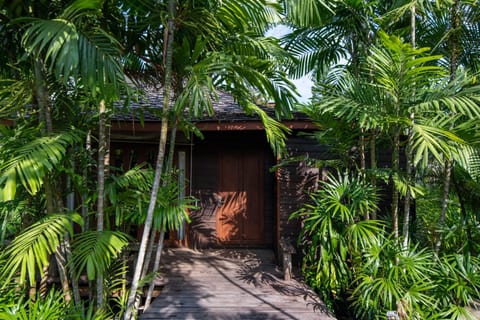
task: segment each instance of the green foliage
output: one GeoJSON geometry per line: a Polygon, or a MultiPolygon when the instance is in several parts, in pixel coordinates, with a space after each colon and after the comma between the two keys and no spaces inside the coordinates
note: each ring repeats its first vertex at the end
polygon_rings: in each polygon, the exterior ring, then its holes
{"type": "Polygon", "coordinates": [[[95,305],[92,303],[88,303],[86,304],[82,304],[78,306],[74,306],[69,310],[68,319],[77,320],[109,320],[115,318],[113,314],[104,309],[95,309],[95,305]]]}
{"type": "Polygon", "coordinates": [[[26,201],[5,201],[0,203],[0,221],[2,221],[0,228],[0,247],[4,244],[5,240],[10,239],[21,230],[22,224],[22,217],[25,210],[27,210],[27,205],[26,201]]]}
{"type": "MultiPolygon", "coordinates": [[[[110,302],[108,305],[111,314],[115,314],[116,318],[121,318],[124,312],[127,305],[128,293],[129,293],[127,280],[128,272],[128,263],[127,254],[121,254],[114,262],[110,264],[109,269],[105,272],[104,277],[105,285],[107,292],[111,293],[110,302]]],[[[154,281],[154,278],[146,277],[148,281],[154,281]]]]}
{"type": "Polygon", "coordinates": [[[39,132],[38,128],[32,128],[22,127],[11,129],[0,125],[0,185],[2,189],[0,195],[0,199],[4,201],[13,200],[16,194],[18,185],[22,185],[30,194],[34,194],[38,192],[43,184],[43,180],[46,175],[54,170],[59,168],[66,155],[67,149],[75,143],[79,141],[79,135],[72,131],[59,133],[55,136],[41,137],[36,136],[39,132]]]}
{"type": "Polygon", "coordinates": [[[281,156],[285,149],[286,145],[286,135],[291,132],[285,125],[268,116],[266,112],[253,103],[249,103],[246,109],[251,112],[256,113],[260,118],[265,128],[267,139],[269,143],[274,154],[278,156],[281,156]]]}
{"type": "Polygon", "coordinates": [[[30,82],[27,80],[0,79],[0,117],[3,119],[9,119],[16,113],[24,114],[25,110],[25,106],[32,102],[30,82]]]}
{"type": "Polygon", "coordinates": [[[436,316],[441,319],[476,319],[468,308],[471,304],[480,298],[480,276],[478,272],[480,265],[480,261],[478,257],[474,257],[468,254],[451,254],[440,258],[436,265],[437,269],[434,279],[436,286],[433,293],[439,304],[438,310],[436,316]]]}
{"type": "MultiPolygon", "coordinates": [[[[374,189],[360,179],[344,174],[337,177],[330,175],[326,181],[321,182],[319,191],[311,195],[311,202],[293,214],[291,218],[301,218],[303,223],[302,236],[302,243],[305,247],[303,271],[308,283],[318,291],[326,302],[334,309],[345,308],[344,304],[349,301],[356,318],[365,319],[384,319],[386,312],[390,310],[397,310],[409,319],[463,319],[473,319],[469,306],[479,298],[480,280],[477,273],[479,266],[479,259],[468,254],[450,254],[437,258],[427,246],[433,247],[433,243],[423,242],[425,249],[419,246],[402,249],[398,241],[385,237],[385,229],[380,221],[363,220],[365,213],[376,208],[377,195],[374,189]]],[[[460,234],[464,234],[464,241],[468,242],[461,216],[452,209],[448,216],[447,225],[452,226],[451,220],[455,219],[462,226],[445,233],[445,250],[460,250],[467,252],[458,241],[460,234]]],[[[435,212],[435,201],[424,204],[422,195],[418,208],[420,221],[429,217],[425,207],[435,212]]],[[[419,228],[434,227],[433,222],[439,217],[434,215],[429,218],[429,222],[419,223],[419,228]]],[[[440,201],[438,197],[436,206],[438,215],[440,201]]],[[[417,233],[417,239],[421,240],[422,235],[417,233]]],[[[432,235],[427,232],[424,236],[428,238],[432,235]]]]}
{"type": "Polygon", "coordinates": [[[75,237],[72,246],[72,257],[70,261],[72,267],[74,267],[78,278],[85,269],[89,280],[94,280],[100,274],[104,274],[110,265],[111,263],[128,244],[130,239],[129,236],[120,232],[106,230],[104,231],[85,231],[75,237]]]}
{"type": "Polygon", "coordinates": [[[179,230],[180,226],[185,222],[190,222],[190,218],[187,211],[195,208],[193,204],[195,199],[189,197],[181,198],[179,197],[180,193],[180,187],[177,179],[175,179],[176,176],[172,171],[171,176],[165,176],[163,179],[168,182],[162,185],[159,190],[157,201],[157,207],[155,211],[153,225],[155,230],[179,230]]]}
{"type": "MultiPolygon", "coordinates": [[[[285,1],[286,20],[292,23],[293,32],[282,40],[298,61],[289,68],[294,76],[301,76],[310,72],[317,80],[313,101],[307,112],[323,131],[317,135],[322,144],[327,144],[349,168],[357,168],[357,159],[374,160],[371,170],[365,170],[374,183],[384,182],[394,188],[392,207],[395,214],[394,222],[403,221],[409,225],[395,225],[395,237],[402,226],[406,241],[388,238],[387,228],[378,232],[376,240],[357,253],[347,246],[342,232],[349,224],[341,202],[329,200],[329,194],[323,194],[293,215],[302,217],[304,241],[307,245],[304,271],[307,278],[329,302],[345,302],[347,298],[356,319],[384,319],[387,310],[397,310],[402,319],[473,319],[469,307],[478,300],[478,258],[480,190],[478,180],[478,127],[480,92],[477,79],[468,69],[478,70],[478,26],[478,8],[473,1],[437,1],[377,2],[348,0],[331,2],[332,12],[320,10],[326,2],[318,1],[285,1]],[[452,185],[445,178],[446,167],[453,163],[452,185]],[[441,249],[437,254],[432,251],[440,234],[442,238],[441,249]],[[376,160],[384,157],[384,153],[395,149],[390,159],[376,160]],[[364,158],[358,158],[352,151],[361,148],[364,158]],[[403,213],[400,202],[406,196],[403,213]],[[402,155],[406,155],[406,163],[402,163],[402,155]],[[331,296],[343,298],[336,301],[331,296]],[[368,142],[373,143],[368,151],[368,142]]],[[[378,215],[382,218],[388,218],[389,199],[378,215]]]]}
{"type": "Polygon", "coordinates": [[[118,94],[124,83],[123,71],[120,61],[120,44],[116,39],[103,30],[82,19],[101,8],[102,1],[91,1],[77,0],[67,7],[63,13],[56,19],[47,20],[37,19],[29,19],[29,24],[22,38],[22,44],[37,58],[43,56],[50,72],[66,84],[73,79],[81,80],[77,85],[83,85],[93,97],[97,96],[97,89],[102,93],[101,98],[118,99],[118,94]]]}
{"type": "Polygon", "coordinates": [[[432,258],[432,253],[427,250],[419,250],[415,248],[410,248],[406,251],[402,252],[397,242],[390,239],[384,239],[383,241],[365,251],[362,263],[356,271],[355,278],[355,286],[351,296],[352,303],[356,316],[363,319],[384,319],[387,310],[397,310],[398,306],[407,314],[408,319],[424,319],[427,312],[435,307],[435,301],[431,296],[431,290],[435,287],[432,278],[434,270],[434,264],[432,258]]]}
{"type": "Polygon", "coordinates": [[[323,293],[323,298],[332,303],[344,293],[351,285],[354,276],[352,272],[355,264],[363,252],[380,241],[382,233],[382,222],[374,220],[363,221],[363,216],[377,209],[378,197],[375,188],[362,181],[359,177],[351,178],[347,173],[337,176],[329,175],[327,181],[321,182],[319,190],[311,195],[311,203],[307,204],[300,210],[292,214],[291,218],[301,218],[303,222],[302,237],[306,252],[303,268],[308,282],[323,293]]]}
{"type": "Polygon", "coordinates": [[[56,251],[66,234],[73,235],[73,231],[72,222],[82,224],[81,217],[77,214],[57,214],[47,216],[27,228],[10,243],[2,253],[2,258],[7,261],[0,269],[0,277],[5,287],[14,277],[18,277],[18,284],[24,284],[26,280],[31,287],[35,285],[35,278],[37,271],[41,274],[45,266],[48,266],[50,255],[56,251]]]}
{"type": "Polygon", "coordinates": [[[144,167],[144,165],[137,165],[126,172],[116,175],[111,175],[106,183],[105,190],[106,197],[111,205],[106,210],[106,214],[111,217],[114,221],[115,226],[120,228],[133,222],[138,224],[138,213],[144,211],[148,205],[153,178],[153,170],[144,167]]]}
{"type": "Polygon", "coordinates": [[[34,301],[30,300],[25,302],[22,298],[15,304],[4,309],[0,307],[0,319],[5,320],[32,320],[55,319],[65,319],[68,315],[68,307],[63,298],[64,298],[62,292],[54,290],[50,290],[46,297],[42,298],[38,295],[34,301]]]}

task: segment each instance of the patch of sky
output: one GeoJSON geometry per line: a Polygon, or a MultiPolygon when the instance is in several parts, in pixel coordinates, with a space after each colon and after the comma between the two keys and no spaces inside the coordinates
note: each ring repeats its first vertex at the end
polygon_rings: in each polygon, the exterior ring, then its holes
{"type": "MultiPolygon", "coordinates": [[[[304,103],[308,103],[312,96],[312,89],[313,83],[307,74],[306,76],[298,79],[291,79],[295,85],[299,94],[298,98],[299,102],[304,103]]],[[[284,25],[278,25],[267,32],[266,36],[270,36],[280,38],[285,35],[292,31],[290,28],[284,25]]]]}

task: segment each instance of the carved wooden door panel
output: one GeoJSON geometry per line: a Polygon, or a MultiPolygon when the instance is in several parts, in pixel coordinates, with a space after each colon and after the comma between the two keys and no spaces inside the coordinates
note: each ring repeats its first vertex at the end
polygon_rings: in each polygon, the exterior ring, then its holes
{"type": "Polygon", "coordinates": [[[223,153],[219,159],[218,191],[215,195],[219,205],[217,212],[217,235],[220,242],[226,244],[261,244],[264,240],[263,185],[263,154],[260,152],[233,151],[223,153]]]}

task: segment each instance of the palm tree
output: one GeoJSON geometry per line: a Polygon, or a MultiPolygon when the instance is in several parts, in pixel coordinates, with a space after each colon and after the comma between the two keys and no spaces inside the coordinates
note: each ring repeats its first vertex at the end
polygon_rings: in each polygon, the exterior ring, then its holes
{"type": "Polygon", "coordinates": [[[282,39],[286,49],[292,53],[296,59],[293,64],[289,66],[291,75],[299,77],[312,73],[312,77],[318,81],[322,79],[331,68],[339,64],[346,66],[352,73],[357,73],[363,58],[366,54],[369,46],[373,43],[373,39],[376,27],[374,20],[376,13],[373,6],[368,3],[360,1],[341,0],[328,2],[317,0],[289,1],[284,1],[286,22],[294,30],[282,39]]]}
{"type": "Polygon", "coordinates": [[[310,195],[312,201],[298,211],[292,214],[290,218],[301,218],[304,225],[301,236],[305,241],[306,256],[303,262],[303,271],[309,284],[320,292],[324,301],[331,305],[338,305],[338,302],[345,298],[345,294],[351,287],[362,253],[381,242],[383,224],[377,220],[369,220],[365,221],[361,218],[368,212],[376,210],[379,198],[375,188],[367,183],[359,176],[352,177],[350,172],[337,172],[329,175],[326,180],[322,181],[318,191],[310,195]]]}
{"type": "MultiPolygon", "coordinates": [[[[274,41],[263,36],[269,24],[278,17],[278,8],[263,1],[243,1],[239,4],[233,0],[214,4],[185,1],[179,3],[175,9],[173,2],[163,3],[157,3],[160,7],[156,14],[167,11],[168,20],[159,22],[155,27],[150,20],[141,29],[145,39],[150,39],[150,29],[154,35],[159,27],[164,29],[165,38],[158,44],[163,50],[151,45],[137,45],[145,50],[136,55],[138,59],[149,65],[148,70],[156,70],[152,76],[161,79],[163,84],[164,98],[163,108],[161,113],[162,127],[154,184],[135,271],[125,319],[130,319],[137,287],[144,264],[144,258],[158,193],[164,168],[165,147],[168,127],[176,125],[168,122],[171,110],[178,121],[188,121],[188,117],[201,116],[203,112],[212,113],[212,101],[216,96],[216,90],[220,89],[232,93],[239,104],[249,112],[258,113],[263,121],[267,131],[267,137],[276,152],[280,152],[284,145],[284,127],[269,117],[252,102],[252,88],[267,100],[273,99],[276,103],[278,115],[291,113],[293,98],[292,100],[293,87],[286,79],[285,74],[276,67],[275,59],[287,59],[274,41]],[[175,49],[179,59],[168,60],[175,49]],[[154,63],[159,59],[156,53],[160,53],[164,60],[154,63]],[[174,101],[172,111],[170,103],[170,96],[174,101]],[[203,23],[196,20],[201,14],[203,23]],[[188,116],[183,116],[186,109],[188,116]]],[[[132,8],[139,10],[143,9],[132,4],[132,8]]]]}
{"type": "MultiPolygon", "coordinates": [[[[418,39],[425,45],[431,46],[435,52],[444,55],[439,63],[449,69],[450,77],[451,81],[456,81],[458,71],[467,68],[475,72],[478,71],[479,62],[476,53],[478,45],[478,19],[476,18],[478,14],[478,8],[469,1],[460,1],[456,0],[452,2],[440,2],[440,6],[432,7],[429,15],[424,18],[420,26],[422,30],[421,37],[418,39]]],[[[454,165],[451,159],[447,159],[444,163],[443,199],[441,207],[441,211],[438,223],[439,229],[442,229],[444,224],[446,215],[450,190],[452,172],[454,165]]],[[[437,254],[439,252],[442,240],[442,234],[440,233],[437,238],[435,246],[437,254]]]]}
{"type": "MultiPolygon", "coordinates": [[[[23,42],[27,49],[34,54],[36,78],[42,81],[42,66],[46,64],[46,69],[60,81],[66,83],[73,78],[77,86],[83,86],[92,97],[97,99],[100,109],[100,138],[98,173],[97,231],[103,231],[103,194],[105,142],[104,138],[104,128],[105,100],[111,102],[119,97],[122,84],[124,82],[122,69],[119,58],[120,54],[119,47],[115,40],[99,28],[91,30],[84,21],[83,27],[81,18],[85,13],[97,11],[101,5],[101,1],[86,3],[78,0],[65,9],[57,20],[33,20],[27,28],[23,38],[23,42]],[[100,98],[96,96],[100,91],[100,98]]],[[[47,92],[45,86],[37,86],[37,100],[42,109],[48,110],[47,92]]],[[[102,276],[100,273],[97,280],[97,303],[99,308],[103,308],[103,283],[102,276]]],[[[49,112],[45,112],[45,119],[48,135],[53,129],[49,112]]],[[[48,212],[60,211],[59,206],[51,208],[48,212]]],[[[47,180],[45,186],[47,191],[50,184],[47,180]]],[[[47,193],[47,208],[49,202],[47,193]]]]}
{"type": "MultiPolygon", "coordinates": [[[[26,72],[32,72],[34,92],[33,110],[38,107],[39,120],[44,130],[42,134],[48,137],[53,136],[54,128],[53,113],[64,114],[63,110],[54,110],[63,105],[63,99],[80,94],[83,100],[95,101],[100,105],[117,100],[124,86],[124,78],[120,60],[120,52],[118,43],[98,26],[98,14],[103,1],[77,1],[68,6],[60,2],[53,4],[52,11],[40,10],[41,14],[32,18],[6,21],[22,27],[21,47],[31,59],[31,64],[26,66],[26,72]],[[53,16],[57,19],[47,19],[53,16]]],[[[59,196],[62,187],[49,176],[55,166],[48,166],[48,172],[38,174],[44,180],[40,184],[45,188],[47,213],[51,214],[65,211],[63,201],[59,196]]],[[[102,199],[103,191],[99,187],[98,224],[99,231],[103,230],[103,212],[102,199]]],[[[19,101],[20,95],[6,94],[2,96],[6,101],[15,102],[23,108],[27,101],[19,101]]],[[[99,306],[103,305],[103,282],[100,275],[98,282],[98,299],[99,306]]],[[[62,282],[67,296],[68,294],[68,275],[62,271],[62,282]]],[[[99,170],[99,186],[103,185],[103,159],[100,159],[99,170]]],[[[22,85],[22,81],[14,80],[9,84],[9,92],[22,85]]],[[[6,176],[6,185],[11,189],[13,180],[6,176]]],[[[59,262],[65,261],[65,252],[57,255],[59,262]]],[[[67,270],[64,262],[61,262],[61,270],[67,270]]],[[[13,113],[15,109],[7,109],[4,113],[13,113]]],[[[26,89],[20,92],[28,97],[26,89]]],[[[57,151],[58,157],[66,155],[57,151]]],[[[38,2],[39,6],[48,4],[38,2]]],[[[64,239],[68,240],[68,233],[64,239]]]]}
{"type": "Polygon", "coordinates": [[[335,116],[357,124],[367,129],[378,128],[392,140],[392,177],[396,187],[393,192],[392,207],[393,233],[398,238],[398,215],[399,187],[403,186],[399,164],[400,138],[402,132],[408,128],[413,131],[412,144],[415,164],[421,163],[425,166],[430,159],[425,155],[430,154],[441,161],[443,155],[449,157],[452,146],[446,141],[461,143],[463,140],[448,130],[448,118],[445,113],[439,113],[441,106],[453,109],[466,115],[470,113],[477,114],[479,110],[476,101],[478,93],[478,86],[462,90],[463,83],[445,83],[446,70],[428,64],[437,61],[439,57],[426,55],[427,49],[413,49],[410,45],[402,43],[398,38],[381,34],[383,48],[374,48],[367,60],[371,67],[363,69],[367,75],[374,74],[373,82],[362,77],[358,78],[348,73],[342,78],[335,80],[329,94],[325,91],[325,95],[312,109],[318,114],[331,113],[335,116]],[[410,121],[409,112],[415,112],[415,122],[410,121]]]}

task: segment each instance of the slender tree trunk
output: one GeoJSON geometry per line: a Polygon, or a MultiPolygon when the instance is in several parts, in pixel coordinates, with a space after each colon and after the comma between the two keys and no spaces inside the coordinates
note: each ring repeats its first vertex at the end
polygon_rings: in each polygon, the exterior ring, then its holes
{"type": "MultiPolygon", "coordinates": [[[[149,239],[146,251],[144,262],[140,279],[142,279],[148,274],[151,261],[151,257],[153,256],[153,250],[155,243],[156,231],[153,227],[150,231],[149,239]]],[[[134,306],[135,310],[138,310],[140,306],[141,302],[141,298],[138,294],[135,299],[135,304],[134,306]]],[[[143,287],[142,290],[143,292],[143,287]]]]}
{"type": "MultiPolygon", "coordinates": [[[[76,272],[74,268],[69,268],[68,270],[70,275],[72,288],[73,298],[76,306],[81,304],[81,298],[79,288],[79,284],[77,279],[76,272]]],[[[66,202],[67,204],[67,208],[69,212],[74,212],[75,208],[75,203],[73,188],[70,176],[67,176],[66,187],[69,192],[67,196],[66,202]]],[[[66,241],[64,243],[65,252],[67,261],[69,261],[71,257],[70,236],[67,232],[65,236],[66,241]]],[[[75,168],[75,163],[73,160],[71,163],[72,168],[75,168]]],[[[73,222],[71,222],[72,226],[73,229],[73,222]]]]}
{"type": "MultiPolygon", "coordinates": [[[[404,200],[404,215],[402,232],[403,238],[402,246],[403,250],[407,249],[409,241],[410,229],[410,220],[411,198],[411,187],[413,184],[415,179],[414,179],[413,175],[415,171],[413,161],[413,150],[412,146],[413,140],[413,135],[412,128],[409,128],[407,139],[405,154],[406,156],[406,184],[407,184],[405,197],[404,200]]],[[[416,48],[416,7],[414,4],[411,8],[411,42],[412,48],[416,48]]],[[[410,115],[410,120],[413,126],[414,119],[414,115],[413,111],[410,115]]]]}
{"type": "Polygon", "coordinates": [[[410,220],[411,196],[411,186],[414,182],[413,176],[414,172],[413,163],[413,152],[411,144],[413,137],[412,133],[410,130],[406,147],[406,182],[407,186],[406,191],[404,202],[404,216],[402,233],[403,237],[402,249],[405,250],[408,248],[409,238],[410,230],[409,232],[410,220]]]}
{"type": "MultiPolygon", "coordinates": [[[[376,187],[377,183],[376,179],[376,175],[375,171],[377,167],[376,150],[376,130],[375,128],[372,132],[370,139],[370,143],[369,147],[370,151],[370,167],[373,173],[371,175],[371,182],[372,186],[376,187]]],[[[377,218],[377,212],[376,210],[372,212],[371,217],[372,219],[376,220],[377,218]]]]}
{"type": "MultiPolygon", "coordinates": [[[[365,131],[362,127],[361,131],[360,140],[360,170],[362,178],[362,180],[366,181],[366,158],[365,154],[366,150],[365,143],[365,131]]],[[[370,212],[366,211],[365,214],[364,219],[369,221],[370,217],[370,212]]]]}
{"type": "Polygon", "coordinates": [[[446,160],[444,168],[444,181],[442,195],[442,199],[440,216],[438,222],[438,226],[437,228],[439,231],[436,237],[435,246],[435,252],[438,256],[441,246],[443,237],[443,227],[445,222],[447,209],[448,209],[448,203],[450,184],[451,179],[452,165],[451,161],[446,160]]]}
{"type": "Polygon", "coordinates": [[[49,270],[48,272],[49,267],[48,265],[44,267],[42,271],[42,276],[41,281],[39,287],[39,291],[41,299],[43,299],[47,296],[48,290],[48,284],[49,270]]]}
{"type": "MultiPolygon", "coordinates": [[[[161,254],[163,249],[163,245],[165,233],[165,230],[162,228],[160,232],[159,240],[157,245],[157,249],[155,254],[155,258],[154,262],[153,271],[155,274],[158,272],[161,258],[161,254]]],[[[149,286],[144,307],[146,311],[149,307],[152,299],[154,287],[155,285],[155,280],[153,280],[149,285],[149,286]]]]}
{"type": "MultiPolygon", "coordinates": [[[[85,231],[90,229],[89,217],[88,215],[89,211],[89,208],[87,204],[88,191],[88,175],[89,177],[88,167],[86,166],[83,170],[82,174],[83,184],[84,190],[82,191],[81,200],[81,206],[82,218],[84,223],[82,227],[82,231],[85,231]]],[[[88,131],[87,134],[85,144],[85,150],[89,157],[90,156],[91,148],[91,131],[88,131]]]]}
{"type": "Polygon", "coordinates": [[[360,151],[360,169],[362,176],[362,178],[365,178],[366,168],[366,158],[365,154],[366,150],[365,143],[365,129],[361,128],[360,131],[359,147],[360,151]]]}
{"type": "MultiPolygon", "coordinates": [[[[35,91],[35,96],[38,104],[39,110],[39,120],[42,125],[42,134],[46,136],[50,135],[53,130],[51,118],[48,111],[49,110],[48,101],[48,95],[47,88],[45,83],[43,69],[43,65],[42,61],[38,58],[35,62],[35,85],[34,83],[35,91]]],[[[46,200],[46,211],[50,214],[55,212],[54,205],[54,200],[53,192],[50,180],[47,174],[44,180],[44,185],[46,200]]]]}
{"type": "MultiPolygon", "coordinates": [[[[98,190],[97,201],[97,219],[96,230],[100,232],[104,231],[104,198],[105,176],[106,135],[106,111],[105,102],[103,99],[99,105],[99,139],[97,173],[97,186],[98,190]]],[[[98,274],[96,281],[96,302],[97,309],[104,309],[104,295],[103,274],[98,274]]]]}
{"type": "MultiPolygon", "coordinates": [[[[173,126],[170,131],[170,142],[168,154],[167,161],[164,172],[164,177],[163,186],[166,186],[170,181],[170,177],[169,173],[173,167],[173,162],[175,146],[176,136],[176,126],[173,126]]],[[[154,246],[155,246],[155,239],[157,234],[157,230],[151,229],[150,240],[147,248],[147,252],[144,264],[142,273],[141,278],[144,278],[148,273],[154,246]]],[[[158,270],[152,270],[154,273],[158,271],[158,270]]],[[[163,228],[159,231],[164,232],[163,228]]],[[[153,268],[155,269],[155,264],[153,268]]],[[[158,242],[157,247],[158,249],[158,242]]],[[[162,242],[163,245],[163,239],[162,242]]]]}
{"type": "MultiPolygon", "coordinates": [[[[399,192],[397,187],[395,186],[395,182],[393,182],[392,203],[392,223],[394,238],[396,241],[399,237],[399,192]]],[[[393,174],[398,176],[399,172],[399,162],[400,140],[400,133],[396,132],[394,135],[393,147],[392,158],[392,166],[393,174]]]]}
{"type": "Polygon", "coordinates": [[[62,288],[65,295],[65,299],[67,302],[71,301],[71,297],[68,279],[68,273],[66,265],[66,255],[64,245],[63,243],[56,251],[55,253],[55,257],[57,262],[60,279],[67,279],[67,281],[61,281],[62,288]]]}
{"type": "Polygon", "coordinates": [[[134,273],[126,310],[124,320],[130,320],[135,315],[137,310],[133,310],[139,282],[143,267],[149,234],[152,227],[153,215],[157,200],[158,193],[160,186],[166,147],[168,130],[168,117],[170,109],[170,98],[172,74],[173,50],[174,22],[175,0],[169,0],[168,4],[169,8],[169,15],[167,25],[166,47],[164,87],[163,107],[159,148],[156,163],[155,176],[149,205],[143,233],[139,248],[138,256],[134,273]]]}
{"type": "Polygon", "coordinates": [[[451,179],[459,200],[461,217],[462,217],[462,222],[465,227],[466,243],[467,250],[469,250],[471,246],[473,237],[472,234],[471,229],[468,222],[468,217],[467,208],[466,210],[464,195],[463,190],[461,190],[456,178],[455,177],[453,169],[451,175],[451,179]]]}
{"type": "MultiPolygon", "coordinates": [[[[171,127],[170,141],[170,145],[168,158],[165,172],[167,179],[164,184],[170,183],[171,175],[169,174],[173,167],[173,162],[175,154],[176,130],[176,126],[171,127]]],[[[152,272],[156,275],[158,272],[160,265],[161,256],[162,252],[165,233],[165,229],[161,226],[160,234],[156,250],[154,263],[152,272]]],[[[155,281],[152,281],[149,285],[149,287],[146,298],[145,305],[145,310],[148,309],[151,302],[154,288],[155,284],[155,281]]]]}
{"type": "MultiPolygon", "coordinates": [[[[457,31],[461,23],[458,11],[459,0],[454,0],[452,5],[450,18],[451,22],[449,43],[450,47],[450,81],[455,81],[456,77],[456,71],[458,66],[459,42],[457,31]]],[[[444,164],[444,175],[441,210],[439,220],[438,229],[440,232],[437,236],[435,247],[436,254],[438,254],[440,250],[443,237],[442,229],[443,229],[448,207],[449,192],[453,165],[451,160],[447,159],[444,164]]]]}
{"type": "MultiPolygon", "coordinates": [[[[42,130],[43,135],[48,136],[52,135],[53,131],[53,124],[50,111],[48,91],[46,86],[42,60],[37,58],[34,65],[35,81],[35,95],[39,108],[40,120],[44,126],[42,130]]],[[[63,254],[63,251],[60,246],[55,253],[55,256],[59,273],[61,284],[64,294],[65,301],[69,302],[71,299],[71,295],[69,285],[68,273],[66,271],[66,258],[63,254]]],[[[56,198],[53,184],[48,174],[44,177],[44,186],[46,201],[46,208],[47,214],[51,214],[62,211],[60,202],[56,201],[56,198]]],[[[48,273],[44,273],[43,276],[48,278],[48,273]]],[[[44,283],[46,279],[42,279],[41,282],[44,283]]]]}

